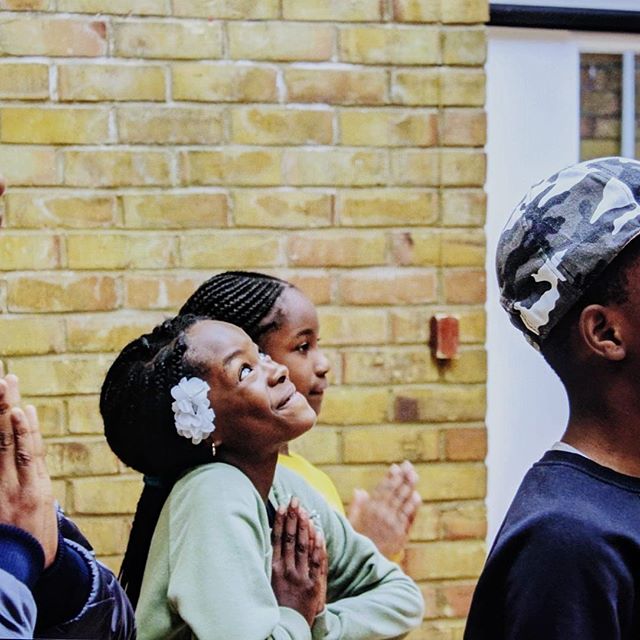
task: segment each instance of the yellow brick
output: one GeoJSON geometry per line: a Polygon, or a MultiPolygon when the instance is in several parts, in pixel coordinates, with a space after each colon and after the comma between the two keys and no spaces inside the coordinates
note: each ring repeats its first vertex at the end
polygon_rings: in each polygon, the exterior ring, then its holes
{"type": "Polygon", "coordinates": [[[391,463],[406,459],[414,462],[436,460],[439,454],[439,440],[437,431],[418,427],[396,427],[378,427],[361,429],[357,428],[347,430],[343,433],[344,459],[346,463],[375,463],[384,462],[391,463]]]}
{"type": "Polygon", "coordinates": [[[90,102],[139,100],[152,101],[160,101],[165,99],[166,93],[164,73],[162,68],[158,66],[140,66],[109,64],[90,64],[75,64],[73,65],[59,65],[58,70],[58,82],[59,100],[64,101],[86,101],[90,102]]]}
{"type": "Polygon", "coordinates": [[[462,343],[484,343],[486,335],[486,317],[482,309],[477,309],[458,313],[460,322],[460,339],[462,343]]]}
{"type": "Polygon", "coordinates": [[[424,65],[439,64],[440,58],[439,30],[435,27],[386,25],[340,27],[339,59],[346,62],[370,64],[424,65]]]}
{"type": "Polygon", "coordinates": [[[3,174],[9,185],[14,186],[23,185],[27,186],[36,185],[54,185],[60,182],[57,169],[55,149],[45,147],[23,147],[15,145],[8,145],[2,144],[0,148],[0,164],[3,174]]]}
{"type": "Polygon", "coordinates": [[[3,232],[0,244],[0,270],[5,271],[32,269],[52,269],[60,266],[60,238],[52,235],[35,235],[13,234],[3,232]]]}
{"type": "Polygon", "coordinates": [[[440,73],[438,68],[428,69],[411,69],[397,70],[392,73],[392,87],[391,92],[393,102],[408,105],[423,106],[438,106],[440,99],[440,73]]]}
{"type": "Polygon", "coordinates": [[[66,421],[66,412],[63,400],[55,398],[33,398],[22,396],[22,406],[29,404],[33,405],[36,409],[41,433],[46,438],[54,436],[60,436],[64,434],[66,421]]]}
{"type": "Polygon", "coordinates": [[[330,25],[296,23],[270,22],[265,23],[257,22],[227,23],[227,30],[229,41],[229,54],[232,59],[261,60],[303,61],[318,61],[329,60],[333,54],[335,35],[334,28],[330,25]]]}
{"type": "Polygon", "coordinates": [[[304,228],[329,226],[331,224],[334,201],[332,194],[325,193],[303,192],[299,190],[285,189],[278,190],[239,190],[234,193],[233,198],[234,223],[238,226],[292,228],[300,227],[304,228]]]}
{"type": "Polygon", "coordinates": [[[206,236],[202,234],[180,237],[182,266],[189,268],[241,268],[274,266],[281,263],[279,242],[278,237],[274,235],[240,233],[226,234],[220,232],[206,236]]]}
{"type": "Polygon", "coordinates": [[[222,56],[223,37],[221,24],[207,21],[182,21],[174,23],[147,20],[121,22],[114,24],[114,52],[117,57],[150,58],[214,59],[222,56]]]}
{"type": "Polygon", "coordinates": [[[396,309],[391,312],[390,318],[392,342],[399,344],[409,344],[414,343],[425,344],[429,338],[429,321],[431,312],[427,309],[396,309]]]}
{"type": "Polygon", "coordinates": [[[452,360],[444,370],[444,378],[447,382],[460,383],[476,383],[485,382],[487,377],[487,363],[486,352],[481,349],[474,349],[461,351],[458,359],[452,360]]]}
{"type": "Polygon", "coordinates": [[[171,183],[169,153],[165,151],[117,151],[96,150],[92,151],[68,151],[64,153],[65,175],[65,184],[73,186],[130,186],[167,185],[171,183]]]}
{"type": "Polygon", "coordinates": [[[279,0],[172,0],[173,14],[177,16],[189,16],[213,19],[242,19],[246,20],[275,19],[279,18],[279,0]]]}
{"type": "Polygon", "coordinates": [[[12,11],[44,11],[51,10],[52,6],[52,0],[0,0],[0,9],[12,11]]]}
{"type": "Polygon", "coordinates": [[[275,68],[262,65],[251,65],[225,62],[210,64],[180,63],[172,66],[173,96],[175,100],[188,100],[210,102],[275,102],[278,97],[276,81],[277,73],[275,68]]]}
{"type": "Polygon", "coordinates": [[[441,537],[452,540],[474,538],[484,540],[486,536],[486,511],[484,502],[469,502],[441,508],[443,509],[440,517],[441,523],[441,537]]]}
{"type": "Polygon", "coordinates": [[[405,266],[435,266],[441,264],[441,235],[435,232],[431,231],[412,230],[414,231],[401,232],[395,233],[392,237],[392,247],[395,264],[405,266]]]}
{"type": "Polygon", "coordinates": [[[440,152],[433,150],[409,150],[391,151],[391,165],[392,177],[395,184],[414,186],[437,186],[440,182],[440,152]]]}
{"type": "Polygon", "coordinates": [[[480,227],[484,226],[486,207],[486,195],[483,190],[447,189],[442,192],[442,223],[446,226],[476,226],[480,227]]]}
{"type": "Polygon", "coordinates": [[[416,470],[419,475],[418,490],[424,501],[475,499],[484,498],[486,493],[486,466],[482,463],[444,463],[421,465],[417,465],[416,470]]]}
{"type": "Polygon", "coordinates": [[[471,29],[467,27],[461,29],[448,28],[444,30],[442,44],[442,58],[445,65],[484,65],[486,58],[486,33],[484,28],[476,29],[471,29]]]}
{"type": "Polygon", "coordinates": [[[486,296],[486,275],[484,269],[470,269],[452,269],[445,272],[443,276],[443,289],[445,301],[450,304],[480,304],[485,302],[486,296]]]}
{"type": "Polygon", "coordinates": [[[620,150],[620,145],[619,140],[582,140],[580,144],[580,158],[586,159],[609,156],[614,156],[618,154],[620,150]]]}
{"type": "Polygon", "coordinates": [[[379,305],[402,304],[421,304],[433,302],[437,299],[437,279],[436,272],[432,270],[424,271],[377,268],[363,271],[352,271],[340,278],[340,295],[343,302],[349,304],[379,305]]]}
{"type": "Polygon", "coordinates": [[[384,464],[377,464],[375,465],[361,465],[355,466],[339,465],[326,465],[322,467],[322,470],[329,475],[335,484],[343,501],[347,503],[352,499],[354,488],[364,488],[368,490],[372,490],[384,476],[388,469],[388,465],[384,464]]]}
{"type": "Polygon", "coordinates": [[[389,402],[389,391],[383,388],[348,387],[342,386],[328,390],[325,394],[322,410],[322,423],[337,425],[370,424],[378,424],[385,421],[387,417],[389,402]]]}
{"type": "Polygon", "coordinates": [[[298,267],[303,266],[317,266],[321,267],[340,266],[362,266],[380,264],[385,262],[385,253],[386,245],[385,238],[379,234],[349,234],[323,233],[325,234],[301,235],[295,235],[289,238],[287,252],[290,264],[298,267]]]}
{"type": "Polygon", "coordinates": [[[11,311],[44,311],[48,312],[108,310],[116,308],[118,301],[116,282],[113,278],[105,276],[82,276],[61,272],[49,275],[34,275],[9,278],[8,295],[8,306],[11,311]]]}
{"type": "Polygon", "coordinates": [[[39,395],[43,396],[95,392],[102,384],[107,369],[113,359],[100,356],[72,356],[39,356],[31,358],[10,358],[8,369],[20,377],[21,381],[21,389],[24,394],[39,395]]]}
{"type": "Polygon", "coordinates": [[[73,228],[106,227],[115,225],[117,217],[117,204],[115,196],[105,195],[73,195],[63,192],[30,190],[26,192],[16,192],[12,190],[6,195],[7,221],[9,226],[13,228],[73,228]]]}
{"type": "Polygon", "coordinates": [[[318,308],[323,345],[360,345],[381,344],[386,342],[387,332],[387,322],[386,315],[379,310],[375,311],[345,308],[338,308],[332,309],[318,308]]]}
{"type": "Polygon", "coordinates": [[[51,317],[30,317],[6,315],[0,315],[0,355],[25,355],[63,352],[65,348],[65,337],[64,324],[61,318],[51,317]]]}
{"type": "Polygon", "coordinates": [[[68,350],[74,352],[99,352],[103,351],[118,352],[128,343],[143,334],[150,332],[152,328],[163,320],[163,314],[142,314],[134,312],[125,312],[121,314],[80,315],[70,316],[66,321],[67,329],[68,350]]]}
{"type": "Polygon", "coordinates": [[[107,142],[109,138],[108,123],[108,111],[103,109],[81,108],[46,108],[23,107],[9,108],[4,107],[0,113],[0,124],[3,142],[43,144],[81,144],[107,142]]]}
{"type": "Polygon", "coordinates": [[[356,226],[360,227],[379,226],[419,225],[433,224],[438,218],[438,195],[436,191],[412,190],[405,190],[384,188],[382,189],[363,189],[344,191],[339,192],[337,205],[340,224],[344,226],[356,226]]]}
{"type": "Polygon", "coordinates": [[[208,272],[201,275],[193,276],[180,276],[163,274],[150,276],[142,275],[129,276],[125,278],[124,287],[124,304],[125,308],[142,309],[162,309],[176,311],[204,280],[212,274],[208,272]]]}
{"type": "Polygon", "coordinates": [[[441,177],[443,186],[483,186],[486,176],[486,159],[483,151],[467,150],[460,150],[446,149],[441,152],[440,160],[441,162],[441,177]]]}
{"type": "Polygon", "coordinates": [[[378,146],[432,146],[438,143],[438,119],[436,111],[426,111],[386,109],[381,111],[371,110],[350,110],[341,112],[339,120],[342,144],[354,146],[370,146],[374,144],[378,146]]]}
{"type": "Polygon", "coordinates": [[[103,56],[107,54],[106,23],[100,20],[96,21],[66,18],[54,18],[35,16],[22,18],[6,17],[0,21],[0,52],[4,55],[31,55],[88,57],[103,56]]]}
{"type": "Polygon", "coordinates": [[[443,23],[486,23],[489,19],[489,3],[485,0],[441,0],[441,17],[443,23]]]}
{"type": "Polygon", "coordinates": [[[440,17],[440,0],[393,0],[392,4],[393,8],[393,19],[400,22],[430,23],[439,21],[440,17]]]}
{"type": "Polygon", "coordinates": [[[486,408],[485,388],[480,385],[457,385],[447,384],[398,389],[395,394],[395,411],[396,419],[402,422],[437,422],[483,420],[486,408]]]}
{"type": "Polygon", "coordinates": [[[291,443],[291,449],[303,456],[313,464],[336,463],[339,461],[340,449],[340,437],[337,429],[329,427],[323,427],[315,426],[313,429],[291,443]]]}
{"type": "Polygon", "coordinates": [[[177,260],[177,246],[176,239],[169,236],[132,235],[125,233],[112,233],[102,232],[98,234],[91,234],[71,235],[67,237],[67,244],[68,266],[72,269],[127,269],[136,268],[149,269],[166,268],[176,266],[177,260]]]}
{"type": "Polygon", "coordinates": [[[226,193],[216,192],[198,192],[186,191],[151,194],[126,194],[122,196],[125,225],[132,228],[153,229],[181,229],[222,227],[227,226],[228,205],[226,193]]]}
{"type": "Polygon", "coordinates": [[[130,514],[134,512],[142,489],[142,482],[140,478],[126,477],[110,477],[106,478],[84,478],[71,481],[72,513],[89,514],[130,514]]]}
{"type": "Polygon", "coordinates": [[[457,542],[433,542],[420,545],[411,545],[407,550],[407,557],[406,562],[410,569],[410,576],[416,580],[475,577],[479,574],[485,562],[486,554],[484,543],[472,541],[461,541],[457,542]]]}
{"type": "Polygon", "coordinates": [[[75,434],[102,434],[104,430],[104,426],[99,411],[99,396],[78,396],[72,397],[67,400],[68,421],[68,428],[70,433],[75,434]]]}
{"type": "Polygon", "coordinates": [[[158,143],[163,144],[215,144],[221,142],[223,137],[223,126],[222,113],[209,108],[184,108],[175,106],[150,109],[146,106],[119,108],[117,112],[118,136],[120,142],[148,144],[158,143]]]}
{"type": "Polygon", "coordinates": [[[441,248],[441,262],[442,266],[483,266],[485,263],[485,241],[483,232],[480,230],[466,230],[464,231],[451,231],[443,234],[441,248]]]}
{"type": "Polygon", "coordinates": [[[485,74],[483,69],[451,68],[441,68],[441,101],[444,106],[483,106],[485,99],[485,74]]]}
{"type": "Polygon", "coordinates": [[[444,111],[442,122],[442,144],[445,146],[484,146],[486,143],[486,116],[484,111],[473,109],[448,109],[444,111]]]}
{"type": "Polygon", "coordinates": [[[282,6],[283,18],[287,20],[318,20],[334,22],[343,21],[347,22],[368,21],[381,21],[381,3],[377,0],[306,0],[303,4],[297,0],[283,0],[282,6]]]}
{"type": "Polygon", "coordinates": [[[333,112],[326,110],[297,109],[274,107],[240,107],[231,111],[231,141],[240,144],[278,144],[331,144],[333,137],[333,112]]]}
{"type": "Polygon", "coordinates": [[[317,273],[302,274],[297,270],[289,274],[283,274],[285,279],[301,290],[315,305],[328,304],[332,299],[332,281],[325,270],[317,273]]]}
{"type": "Polygon", "coordinates": [[[26,64],[4,63],[0,65],[0,98],[5,99],[11,99],[34,100],[45,99],[49,97],[49,71],[47,64],[26,64]]]}
{"type": "Polygon", "coordinates": [[[48,442],[46,455],[47,469],[52,477],[73,476],[85,476],[99,474],[113,474],[118,473],[119,468],[117,459],[102,437],[100,440],[68,440],[60,442],[48,442]]]}
{"type": "Polygon", "coordinates": [[[98,555],[123,554],[128,540],[131,526],[130,518],[126,517],[99,517],[83,516],[78,518],[74,518],[74,522],[88,539],[98,555]]]}
{"type": "Polygon", "coordinates": [[[284,161],[284,168],[285,178],[289,184],[300,186],[304,185],[315,186],[371,186],[385,184],[387,180],[386,157],[382,151],[374,150],[361,150],[357,151],[337,149],[333,148],[328,150],[320,149],[291,149],[285,152],[284,161]]]}
{"type": "MultiPolygon", "coordinates": [[[[444,440],[445,456],[447,460],[476,460],[480,461],[484,460],[487,452],[487,432],[483,425],[481,428],[456,428],[444,430],[444,440]]],[[[486,359],[484,363],[486,370],[486,359]]]]}
{"type": "Polygon", "coordinates": [[[425,344],[419,348],[360,350],[351,348],[343,354],[343,382],[350,384],[390,384],[394,383],[411,384],[437,381],[439,376],[438,368],[432,357],[428,348],[425,344]]]}
{"type": "Polygon", "coordinates": [[[60,12],[117,14],[134,15],[166,15],[165,0],[135,0],[135,3],[130,0],[57,0],[57,8],[60,12]]]}
{"type": "Polygon", "coordinates": [[[184,184],[207,185],[262,185],[266,186],[280,184],[282,180],[282,154],[280,150],[271,149],[255,150],[247,150],[240,148],[230,147],[214,151],[199,151],[185,152],[182,156],[182,175],[184,184]]]}
{"type": "Polygon", "coordinates": [[[313,68],[305,67],[299,68],[294,66],[284,70],[284,79],[289,100],[293,102],[312,103],[316,102],[333,104],[354,105],[371,105],[384,104],[387,99],[387,71],[380,69],[361,69],[350,67],[341,69],[330,66],[325,67],[318,65],[313,68]]]}
{"type": "Polygon", "coordinates": [[[433,505],[423,503],[418,510],[416,518],[410,532],[410,540],[417,541],[435,540],[438,536],[439,522],[439,510],[433,505]]]}

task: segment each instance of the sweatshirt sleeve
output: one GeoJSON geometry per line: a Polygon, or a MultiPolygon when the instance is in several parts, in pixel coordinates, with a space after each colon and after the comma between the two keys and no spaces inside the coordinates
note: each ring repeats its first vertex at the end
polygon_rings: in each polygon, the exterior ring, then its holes
{"type": "Polygon", "coordinates": [[[330,507],[317,492],[312,489],[300,478],[285,469],[278,472],[278,482],[284,493],[300,497],[304,505],[312,514],[312,518],[324,533],[329,557],[327,607],[316,619],[312,628],[312,640],[365,640],[401,637],[422,622],[424,606],[422,595],[416,584],[394,563],[386,559],[369,539],[355,532],[346,518],[330,507]]]}
{"type": "Polygon", "coordinates": [[[171,606],[199,640],[212,640],[222,638],[226,640],[311,640],[311,630],[302,615],[292,609],[278,605],[270,584],[271,560],[271,547],[266,510],[259,495],[245,476],[236,470],[227,470],[224,486],[214,480],[218,471],[199,473],[174,490],[170,496],[169,529],[169,572],[168,597],[171,606]]]}

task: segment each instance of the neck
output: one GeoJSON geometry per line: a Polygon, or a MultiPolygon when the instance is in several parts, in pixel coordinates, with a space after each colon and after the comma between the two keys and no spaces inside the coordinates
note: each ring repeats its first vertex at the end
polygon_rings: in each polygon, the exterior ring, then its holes
{"type": "Polygon", "coordinates": [[[253,459],[250,462],[236,455],[232,452],[229,453],[221,451],[216,460],[229,464],[236,467],[248,477],[264,501],[267,501],[269,492],[273,483],[277,461],[278,452],[267,454],[259,460],[253,459]]]}
{"type": "MultiPolygon", "coordinates": [[[[578,449],[599,464],[624,474],[640,477],[640,411],[635,410],[634,404],[625,401],[625,394],[618,387],[615,401],[606,397],[591,397],[570,402],[571,406],[570,418],[562,440],[578,449]]],[[[608,388],[615,388],[614,384],[608,388]]]]}

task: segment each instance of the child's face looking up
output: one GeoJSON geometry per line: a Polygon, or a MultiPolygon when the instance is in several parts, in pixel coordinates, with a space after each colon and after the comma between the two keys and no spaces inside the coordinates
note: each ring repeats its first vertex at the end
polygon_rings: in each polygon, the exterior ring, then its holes
{"type": "Polygon", "coordinates": [[[208,320],[197,322],[187,330],[187,340],[190,360],[208,365],[208,373],[205,379],[211,387],[209,398],[216,415],[213,441],[224,446],[225,450],[244,457],[248,454],[262,456],[266,453],[277,450],[285,443],[299,436],[313,426],[316,416],[303,396],[295,388],[289,377],[286,367],[259,353],[258,348],[242,329],[228,323],[208,320]]]}
{"type": "Polygon", "coordinates": [[[290,377],[299,392],[303,394],[317,415],[321,408],[324,392],[328,385],[327,376],[330,367],[327,359],[319,347],[319,324],[316,309],[312,302],[296,288],[287,287],[277,301],[276,307],[270,316],[277,320],[279,326],[265,335],[261,341],[260,348],[277,362],[283,364],[288,368],[290,377]]]}

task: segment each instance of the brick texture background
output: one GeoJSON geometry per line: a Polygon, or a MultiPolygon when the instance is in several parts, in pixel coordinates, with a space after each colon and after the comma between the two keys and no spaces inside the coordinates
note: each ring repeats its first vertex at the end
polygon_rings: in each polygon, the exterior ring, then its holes
{"type": "Polygon", "coordinates": [[[333,364],[332,383],[319,425],[297,448],[332,475],[347,502],[355,486],[372,487],[390,461],[408,458],[417,466],[424,503],[405,562],[407,570],[421,584],[428,602],[425,623],[412,639],[453,640],[461,637],[471,591],[484,559],[485,433],[484,273],[485,159],[484,80],[487,0],[0,0],[0,165],[9,182],[0,247],[0,357],[21,378],[24,395],[38,406],[48,444],[48,460],[58,497],[110,566],[118,567],[140,487],[139,478],[116,460],[103,440],[96,400],[105,370],[124,343],[173,312],[197,285],[218,270],[240,268],[263,270],[295,281],[319,306],[323,342],[333,364]],[[427,348],[430,317],[438,311],[460,316],[461,351],[459,360],[438,365],[427,348]]]}

